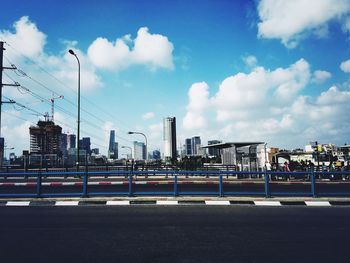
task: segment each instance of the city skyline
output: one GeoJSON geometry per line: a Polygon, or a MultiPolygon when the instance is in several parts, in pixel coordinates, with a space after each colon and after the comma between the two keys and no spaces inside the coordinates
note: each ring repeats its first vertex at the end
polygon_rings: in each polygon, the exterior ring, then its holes
{"type": "Polygon", "coordinates": [[[0,20],[0,41],[5,41],[4,66],[16,65],[17,70],[4,70],[3,83],[19,82],[20,87],[3,87],[3,100],[13,99],[21,105],[2,105],[2,131],[7,147],[15,148],[17,156],[24,150],[29,150],[29,126],[38,123],[39,117],[34,115],[51,111],[50,98],[64,96],[55,102],[55,122],[62,127],[64,133],[76,134],[77,65],[73,57],[68,53],[68,49],[73,49],[81,60],[82,70],[81,80],[82,86],[81,138],[91,137],[91,148],[99,148],[101,153],[107,155],[110,129],[116,131],[116,140],[122,145],[132,146],[139,137],[126,135],[129,130],[144,132],[148,138],[148,152],[163,148],[162,121],[164,117],[173,116],[177,118],[177,149],[181,147],[187,138],[199,135],[204,142],[214,139],[224,141],[266,141],[270,145],[282,148],[297,148],[314,141],[342,145],[349,142],[350,129],[348,116],[350,93],[349,84],[350,60],[349,38],[350,2],[341,0],[333,1],[321,0],[317,1],[296,1],[292,3],[268,1],[194,1],[190,3],[180,2],[169,4],[157,0],[147,4],[124,1],[107,1],[104,5],[97,3],[82,5],[80,1],[69,3],[54,1],[50,4],[37,1],[26,2],[4,3],[4,13],[0,20]],[[299,17],[299,23],[295,23],[294,17],[299,17]]]}

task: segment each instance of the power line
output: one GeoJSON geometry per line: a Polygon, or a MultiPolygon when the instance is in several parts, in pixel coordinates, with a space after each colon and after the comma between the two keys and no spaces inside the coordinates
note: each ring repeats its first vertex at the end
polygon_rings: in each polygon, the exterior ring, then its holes
{"type": "MultiPolygon", "coordinates": [[[[28,88],[24,87],[23,85],[19,85],[18,89],[22,89],[35,98],[39,99],[41,102],[45,102],[51,105],[51,101],[49,99],[45,98],[38,94],[32,91],[28,88]]],[[[69,117],[76,118],[76,115],[70,112],[64,108],[58,105],[56,105],[56,108],[60,109],[63,113],[67,114],[69,117]]],[[[82,122],[85,123],[91,127],[93,127],[99,130],[101,129],[101,127],[87,120],[82,118],[82,122]]],[[[122,140],[129,142],[132,142],[122,137],[117,135],[116,137],[117,137],[122,140]]],[[[16,81],[12,78],[11,78],[7,73],[6,76],[13,81],[16,81]]],[[[107,130],[103,129],[103,131],[108,132],[107,130]]],[[[27,75],[26,73],[22,71],[23,73],[27,75]]]]}
{"type": "MultiPolygon", "coordinates": [[[[12,64],[16,69],[18,71],[22,74],[22,76],[26,77],[30,79],[39,85],[45,88],[45,89],[58,95],[58,93],[54,92],[54,91],[35,79],[30,76],[25,72],[22,70],[18,68],[13,64],[12,64]]],[[[82,122],[87,124],[98,129],[101,129],[101,127],[82,118],[82,122]]],[[[105,121],[91,113],[83,109],[81,110],[103,123],[105,123],[105,121]]],[[[56,108],[62,109],[60,110],[73,117],[76,115],[72,113],[61,107],[57,105],[56,104],[56,108]]],[[[131,142],[131,141],[119,135],[116,135],[116,137],[122,140],[129,142],[131,142]]],[[[40,96],[37,93],[36,96],[41,97],[41,100],[45,101],[51,104],[51,101],[47,99],[40,96]]],[[[65,100],[74,106],[78,106],[76,104],[70,101],[64,97],[63,99],[65,100]]],[[[29,90],[29,89],[25,89],[32,94],[36,94],[29,90]]],[[[11,79],[12,79],[8,74],[7,76],[11,79]]],[[[110,131],[104,130],[105,132],[109,132],[110,131]]]]}
{"type": "MultiPolygon", "coordinates": [[[[77,91],[66,85],[66,84],[49,72],[42,67],[36,62],[30,58],[23,54],[8,43],[6,43],[9,47],[19,54],[27,59],[31,63],[36,65],[40,70],[48,75],[56,81],[61,85],[67,89],[74,92],[77,95],[77,91]]],[[[81,96],[84,100],[88,102],[96,108],[107,115],[111,116],[112,118],[117,120],[121,124],[129,130],[130,130],[128,125],[124,124],[124,123],[109,112],[105,110],[97,104],[83,96],[81,96]]],[[[50,91],[55,94],[58,95],[58,93],[48,87],[39,81],[30,76],[22,70],[21,69],[17,69],[18,72],[25,77],[29,78],[30,79],[47,90],[50,91]]],[[[86,113],[97,120],[102,121],[100,122],[105,123],[106,122],[102,119],[82,108],[82,111],[86,113]]],[[[116,137],[126,142],[131,143],[132,143],[132,141],[125,138],[116,134],[116,137]]],[[[86,120],[82,121],[96,128],[101,129],[101,127],[91,123],[86,120]]],[[[64,100],[71,104],[71,105],[76,106],[76,104],[65,97],[64,100]]],[[[103,131],[107,132],[109,131],[105,130],[103,131]]],[[[12,63],[8,60],[10,64],[12,63]]]]}
{"type": "MultiPolygon", "coordinates": [[[[5,43],[10,47],[16,52],[20,54],[20,55],[24,57],[29,61],[34,64],[42,71],[47,74],[52,78],[55,80],[64,87],[72,91],[76,94],[77,94],[77,91],[76,90],[71,88],[59,79],[49,72],[42,67],[36,62],[22,53],[16,49],[11,45],[7,42],[5,43]]],[[[102,112],[110,116],[114,119],[116,120],[126,128],[129,130],[131,128],[122,121],[117,118],[109,112],[105,110],[97,104],[83,96],[81,96],[84,100],[88,102],[96,108],[97,108],[102,112]]],[[[85,113],[92,114],[88,112],[87,112],[85,113]]],[[[85,112],[83,109],[81,110],[85,112]]],[[[93,115],[95,118],[97,117],[93,115]]]]}

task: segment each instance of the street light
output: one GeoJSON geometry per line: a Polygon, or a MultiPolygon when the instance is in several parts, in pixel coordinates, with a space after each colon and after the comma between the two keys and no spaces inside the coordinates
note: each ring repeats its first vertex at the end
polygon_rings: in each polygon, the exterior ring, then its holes
{"type": "Polygon", "coordinates": [[[128,134],[139,134],[144,136],[145,140],[146,148],[145,146],[146,150],[146,162],[148,159],[147,144],[147,138],[145,134],[140,132],[133,131],[129,131],[128,134]]]}
{"type": "Polygon", "coordinates": [[[74,56],[77,60],[78,64],[78,110],[77,133],[77,163],[76,161],[77,166],[77,170],[79,170],[80,154],[80,147],[79,143],[80,139],[80,62],[77,56],[72,49],[69,49],[69,53],[74,56]]]}

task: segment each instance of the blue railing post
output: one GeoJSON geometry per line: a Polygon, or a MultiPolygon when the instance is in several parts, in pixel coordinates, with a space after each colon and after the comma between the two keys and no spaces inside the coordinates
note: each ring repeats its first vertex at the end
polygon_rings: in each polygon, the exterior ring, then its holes
{"type": "Polygon", "coordinates": [[[222,197],[223,197],[223,179],[222,175],[219,175],[219,196],[222,197]]]}
{"type": "Polygon", "coordinates": [[[177,179],[177,175],[174,175],[174,195],[175,197],[178,196],[178,186],[177,179]]]}
{"type": "Polygon", "coordinates": [[[131,197],[133,195],[132,186],[133,180],[133,176],[131,175],[129,175],[129,194],[127,194],[131,197]]]}
{"type": "Polygon", "coordinates": [[[40,171],[37,176],[37,181],[36,190],[37,198],[40,198],[41,197],[41,193],[42,179],[40,171]]]}
{"type": "Polygon", "coordinates": [[[83,177],[83,195],[81,196],[86,197],[88,196],[88,176],[86,173],[83,177]]]}
{"type": "Polygon", "coordinates": [[[88,171],[87,164],[85,168],[85,173],[83,177],[83,190],[82,197],[87,197],[88,195],[88,171]]]}
{"type": "Polygon", "coordinates": [[[269,180],[270,179],[268,174],[267,173],[266,168],[265,170],[264,178],[265,180],[265,197],[267,198],[271,197],[270,189],[269,180]]]}
{"type": "Polygon", "coordinates": [[[312,171],[311,178],[311,187],[312,197],[316,197],[317,196],[316,193],[316,184],[315,175],[314,171],[312,171]]]}

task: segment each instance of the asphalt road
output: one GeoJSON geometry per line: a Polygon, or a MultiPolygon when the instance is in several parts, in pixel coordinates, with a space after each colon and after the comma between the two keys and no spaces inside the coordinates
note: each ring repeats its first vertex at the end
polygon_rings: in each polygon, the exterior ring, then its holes
{"type": "Polygon", "coordinates": [[[348,252],[350,228],[350,209],[346,207],[331,207],[327,208],[307,207],[271,207],[237,206],[224,207],[202,206],[160,207],[150,206],[112,207],[80,207],[0,207],[0,252],[1,262],[170,262],[322,262],[348,262],[348,252]]]}

